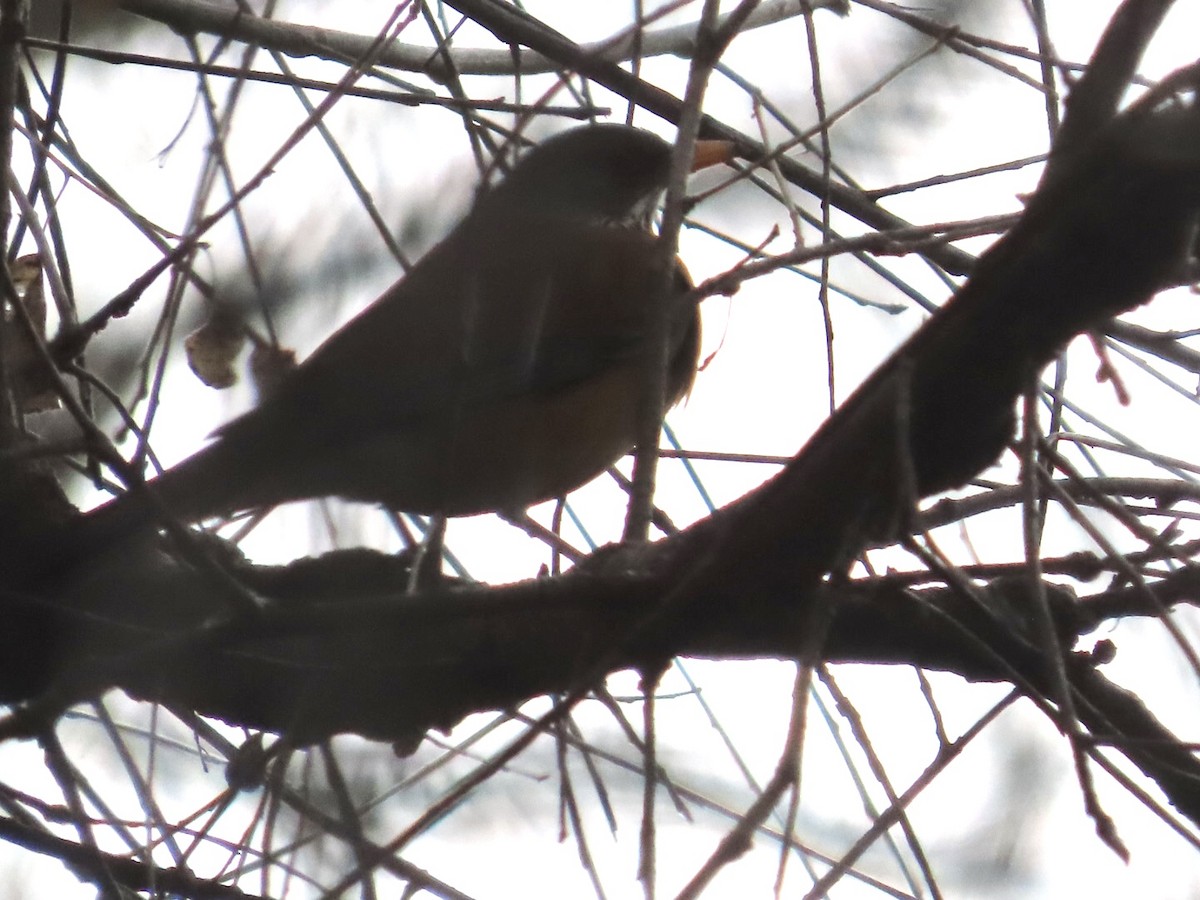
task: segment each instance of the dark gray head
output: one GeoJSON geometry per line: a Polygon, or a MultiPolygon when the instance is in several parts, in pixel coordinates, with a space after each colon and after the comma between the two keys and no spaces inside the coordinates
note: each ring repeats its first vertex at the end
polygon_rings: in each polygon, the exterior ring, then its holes
{"type": "Polygon", "coordinates": [[[580,219],[607,221],[627,221],[639,217],[666,187],[669,174],[671,146],[653,133],[620,124],[600,124],[569,129],[543,142],[522,157],[504,181],[481,199],[480,208],[497,204],[506,209],[517,208],[580,219]]]}

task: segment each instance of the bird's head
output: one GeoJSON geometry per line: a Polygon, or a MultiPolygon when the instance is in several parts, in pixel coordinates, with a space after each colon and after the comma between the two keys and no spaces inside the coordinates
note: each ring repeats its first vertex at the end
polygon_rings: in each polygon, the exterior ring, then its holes
{"type": "Polygon", "coordinates": [[[587,221],[622,223],[645,221],[653,204],[667,185],[672,148],[667,142],[647,131],[620,124],[601,124],[567,130],[545,141],[523,156],[504,180],[480,199],[479,213],[489,208],[504,212],[519,211],[587,221]]]}

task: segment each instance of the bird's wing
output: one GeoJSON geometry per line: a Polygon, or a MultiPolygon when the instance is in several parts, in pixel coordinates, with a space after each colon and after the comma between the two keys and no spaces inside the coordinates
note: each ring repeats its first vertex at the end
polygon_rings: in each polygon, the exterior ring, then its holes
{"type": "MultiPolygon", "coordinates": [[[[292,438],[362,434],[417,426],[522,393],[553,394],[640,353],[654,330],[663,277],[655,268],[655,237],[640,231],[586,228],[568,223],[554,223],[553,242],[538,241],[539,223],[514,223],[487,246],[468,256],[462,248],[474,242],[461,229],[428,254],[409,274],[314,352],[283,386],[267,407],[227,424],[219,433],[271,430],[264,418],[286,418],[292,438]]],[[[692,312],[681,313],[684,326],[675,328],[681,341],[692,312]]]]}

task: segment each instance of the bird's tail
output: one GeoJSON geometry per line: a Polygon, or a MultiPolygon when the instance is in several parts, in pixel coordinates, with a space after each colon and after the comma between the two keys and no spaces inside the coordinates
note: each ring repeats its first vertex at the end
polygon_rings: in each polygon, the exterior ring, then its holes
{"type": "Polygon", "coordinates": [[[77,515],[38,540],[38,551],[31,556],[28,567],[33,574],[45,574],[76,567],[103,554],[114,553],[171,526],[183,526],[226,511],[229,479],[223,477],[219,441],[152,480],[136,485],[93,510],[77,515]]]}

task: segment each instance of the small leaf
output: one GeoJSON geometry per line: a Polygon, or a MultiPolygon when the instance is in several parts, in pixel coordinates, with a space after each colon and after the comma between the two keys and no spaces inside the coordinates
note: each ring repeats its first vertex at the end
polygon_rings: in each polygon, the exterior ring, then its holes
{"type": "MultiPolygon", "coordinates": [[[[15,376],[13,386],[23,413],[31,413],[56,408],[59,402],[54,383],[37,347],[14,310],[6,306],[4,310],[5,320],[3,356],[15,376]]],[[[11,266],[10,273],[18,298],[37,334],[45,340],[47,311],[42,280],[42,263],[39,254],[30,254],[18,258],[11,266]]]]}
{"type": "Polygon", "coordinates": [[[229,309],[218,306],[214,308],[208,320],[199,328],[187,336],[184,343],[189,365],[198,378],[208,386],[217,389],[226,389],[237,383],[238,378],[233,365],[245,341],[245,335],[240,321],[229,309]]]}
{"type": "Polygon", "coordinates": [[[296,367],[296,356],[294,350],[276,345],[258,344],[253,349],[250,359],[250,373],[259,398],[264,398],[274,392],[279,385],[296,367]]]}

